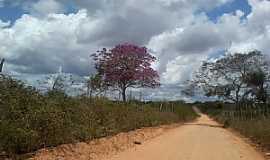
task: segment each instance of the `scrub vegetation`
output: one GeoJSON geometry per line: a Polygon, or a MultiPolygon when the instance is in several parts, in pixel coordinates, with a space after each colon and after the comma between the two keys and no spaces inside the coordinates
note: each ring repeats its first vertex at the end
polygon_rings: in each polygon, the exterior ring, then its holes
{"type": "Polygon", "coordinates": [[[0,142],[0,153],[14,158],[17,155],[35,151],[41,148],[55,146],[68,143],[75,143],[81,141],[86,141],[119,133],[137,129],[143,127],[147,127],[173,123],[189,121],[195,119],[197,115],[193,111],[191,107],[181,102],[149,102],[145,103],[136,101],[128,102],[112,101],[105,98],[89,97],[83,96],[71,97],[60,91],[56,90],[52,90],[44,94],[40,94],[36,89],[21,82],[6,76],[1,75],[0,78],[0,142]]]}

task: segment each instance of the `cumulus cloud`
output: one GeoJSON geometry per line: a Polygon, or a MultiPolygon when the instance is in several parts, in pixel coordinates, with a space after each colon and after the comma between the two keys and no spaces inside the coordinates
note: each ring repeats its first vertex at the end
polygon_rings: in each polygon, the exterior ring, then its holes
{"type": "MultiPolygon", "coordinates": [[[[103,1],[99,2],[105,4],[98,4],[103,7],[94,14],[89,13],[98,19],[93,23],[97,24],[94,27],[91,21],[84,23],[81,32],[85,34],[80,40],[84,43],[88,43],[98,38],[100,44],[109,46],[126,41],[132,42],[141,45],[145,44],[149,41],[151,37],[164,31],[168,29],[174,28],[180,15],[178,12],[171,10],[161,2],[156,0],[154,4],[152,0],[148,1],[135,1],[131,0],[127,1],[119,0],[114,1],[103,1]],[[145,9],[146,6],[152,6],[149,9],[145,9]],[[91,31],[88,29],[92,27],[91,31]]],[[[88,2],[91,4],[94,2],[88,2]]]]}
{"type": "MultiPolygon", "coordinates": [[[[270,1],[266,0],[249,0],[248,2],[252,7],[252,11],[242,23],[238,23],[232,24],[231,29],[227,29],[228,31],[226,32],[232,32],[227,34],[230,35],[234,35],[232,40],[232,45],[229,51],[234,52],[245,52],[256,49],[261,51],[265,54],[270,54],[270,49],[267,45],[270,41],[270,34],[269,36],[270,28],[270,21],[267,17],[270,13],[270,1]]],[[[231,22],[231,17],[229,16],[223,16],[220,20],[225,21],[231,22]]]]}
{"type": "Polygon", "coordinates": [[[81,75],[87,75],[90,71],[90,60],[89,55],[97,49],[90,44],[83,45],[76,42],[78,38],[77,30],[81,22],[88,18],[85,10],[82,10],[75,14],[64,15],[62,14],[51,14],[44,19],[40,19],[29,15],[25,15],[20,19],[10,28],[2,29],[0,33],[0,39],[2,43],[0,51],[7,60],[12,66],[11,70],[15,70],[16,72],[37,74],[40,73],[52,73],[56,71],[60,65],[62,66],[64,71],[81,75]]]}
{"type": "Polygon", "coordinates": [[[217,22],[213,22],[202,15],[196,17],[195,21],[186,25],[162,33],[151,38],[148,45],[159,58],[160,60],[156,67],[161,71],[164,83],[175,84],[183,83],[187,79],[191,77],[193,71],[194,71],[198,68],[202,61],[209,59],[213,55],[223,50],[227,50],[230,52],[245,52],[256,49],[262,51],[266,54],[269,54],[269,47],[266,46],[270,43],[269,34],[270,23],[265,20],[267,14],[270,14],[268,7],[270,7],[270,1],[265,1],[254,0],[249,2],[252,7],[252,12],[248,17],[243,19],[243,12],[239,10],[232,13],[223,14],[221,17],[219,17],[217,22]],[[262,7],[265,9],[258,9],[262,7]]]}
{"type": "MultiPolygon", "coordinates": [[[[135,43],[139,45],[146,45],[153,36],[163,33],[164,31],[173,29],[178,25],[184,25],[190,23],[194,18],[193,9],[203,7],[202,4],[194,3],[194,5],[185,1],[177,0],[165,1],[161,0],[137,1],[131,0],[125,1],[121,0],[109,1],[76,1],[76,5],[87,8],[87,10],[80,9],[77,13],[65,14],[59,14],[63,11],[64,5],[64,1],[58,0],[18,1],[12,5],[24,4],[24,8],[29,10],[30,14],[24,15],[19,19],[9,28],[2,29],[0,33],[0,39],[2,40],[1,51],[11,65],[9,69],[22,73],[50,73],[55,71],[61,65],[65,71],[79,74],[86,75],[91,65],[89,61],[89,55],[101,47],[111,47],[115,45],[126,41],[135,43]],[[181,9],[173,9],[172,6],[178,4],[181,9]],[[145,10],[145,6],[151,6],[151,8],[145,10]]],[[[219,2],[224,4],[224,1],[219,2]]]]}

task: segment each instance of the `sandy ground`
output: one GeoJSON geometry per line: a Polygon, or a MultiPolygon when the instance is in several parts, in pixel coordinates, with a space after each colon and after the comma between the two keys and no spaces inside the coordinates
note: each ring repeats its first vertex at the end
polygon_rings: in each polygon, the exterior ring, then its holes
{"type": "Polygon", "coordinates": [[[127,133],[122,133],[115,136],[94,141],[87,143],[80,143],[73,145],[63,145],[51,150],[40,150],[32,160],[264,160],[264,157],[247,143],[237,136],[229,131],[224,129],[207,116],[200,113],[201,117],[195,122],[191,123],[187,123],[181,126],[174,125],[169,127],[167,126],[151,128],[147,128],[127,133]],[[142,144],[136,145],[134,141],[142,142],[142,144]]]}
{"type": "Polygon", "coordinates": [[[164,134],[152,140],[141,146],[136,147],[128,150],[112,157],[107,160],[264,160],[264,157],[249,145],[240,138],[236,136],[229,131],[225,130],[214,121],[209,118],[208,116],[201,114],[201,116],[196,122],[192,123],[188,123],[181,127],[171,130],[164,134]]]}

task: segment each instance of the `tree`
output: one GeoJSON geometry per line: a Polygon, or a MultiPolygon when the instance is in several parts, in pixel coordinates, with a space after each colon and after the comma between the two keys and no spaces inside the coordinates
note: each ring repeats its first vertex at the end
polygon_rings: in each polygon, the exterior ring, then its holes
{"type": "Polygon", "coordinates": [[[96,74],[92,76],[91,75],[88,81],[87,82],[87,94],[90,98],[91,100],[94,93],[97,95],[101,94],[102,93],[106,90],[107,90],[107,88],[104,84],[102,80],[102,77],[98,74],[96,74]]]}
{"type": "Polygon", "coordinates": [[[186,85],[182,88],[181,93],[186,96],[192,97],[195,96],[196,92],[195,94],[196,87],[196,84],[194,83],[190,83],[193,81],[186,81],[186,85]]]}
{"type": "Polygon", "coordinates": [[[3,70],[3,67],[5,60],[6,59],[2,58],[0,64],[0,74],[3,70]]]}
{"type": "Polygon", "coordinates": [[[256,70],[258,71],[253,71],[247,74],[247,76],[245,80],[244,80],[247,85],[247,86],[251,88],[248,93],[249,93],[256,97],[256,100],[260,102],[266,103],[268,94],[267,93],[267,89],[269,86],[269,84],[267,83],[269,79],[270,78],[266,76],[268,75],[260,69],[256,70]]]}
{"type": "Polygon", "coordinates": [[[60,66],[58,73],[53,74],[49,74],[43,79],[38,81],[41,87],[46,89],[46,91],[53,92],[60,92],[65,93],[67,89],[75,85],[75,81],[72,74],[69,74],[63,73],[61,68],[60,66]]]}
{"type": "Polygon", "coordinates": [[[246,54],[237,53],[233,54],[229,54],[220,59],[213,62],[204,62],[199,70],[196,72],[191,84],[196,84],[197,88],[201,88],[206,96],[217,96],[222,99],[231,101],[237,103],[256,99],[256,100],[264,102],[266,101],[266,89],[270,78],[269,69],[269,64],[264,56],[258,51],[253,51],[246,54]]]}
{"type": "Polygon", "coordinates": [[[96,63],[97,74],[101,76],[103,81],[106,86],[118,89],[121,92],[123,101],[126,101],[126,89],[129,87],[137,88],[142,87],[147,87],[154,88],[160,86],[159,80],[159,76],[157,72],[151,67],[151,63],[157,59],[155,57],[149,54],[146,47],[141,47],[131,44],[125,43],[116,46],[112,49],[108,50],[105,48],[93,55],[96,63]]]}

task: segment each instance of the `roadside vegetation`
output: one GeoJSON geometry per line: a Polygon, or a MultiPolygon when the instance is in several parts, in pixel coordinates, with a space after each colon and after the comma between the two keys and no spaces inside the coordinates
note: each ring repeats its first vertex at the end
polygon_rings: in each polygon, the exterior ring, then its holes
{"type": "Polygon", "coordinates": [[[270,149],[270,80],[270,65],[269,58],[257,50],[245,53],[238,53],[228,54],[214,61],[210,61],[204,62],[196,73],[194,73],[193,79],[190,81],[183,93],[193,96],[197,93],[202,93],[207,97],[215,98],[218,101],[214,102],[196,103],[204,113],[208,114],[226,127],[229,127],[235,129],[245,136],[248,137],[255,142],[261,145],[263,148],[270,149]]]}
{"type": "Polygon", "coordinates": [[[220,102],[209,102],[205,103],[197,104],[203,112],[209,115],[216,120],[221,123],[226,127],[232,128],[238,131],[243,135],[249,138],[254,142],[258,144],[264,148],[270,150],[270,106],[261,104],[256,106],[250,107],[250,105],[242,106],[243,108],[233,109],[237,107],[233,104],[227,104],[220,102]]]}
{"type": "Polygon", "coordinates": [[[270,64],[268,59],[265,55],[258,51],[252,51],[247,53],[240,53],[228,54],[215,61],[208,62],[204,62],[197,72],[195,73],[193,78],[183,93],[189,95],[193,95],[197,92],[203,93],[207,97],[211,97],[218,100],[217,102],[198,103],[202,111],[208,114],[224,125],[224,127],[230,127],[235,129],[244,135],[250,138],[255,142],[260,144],[265,148],[270,148],[270,127],[269,123],[270,117],[270,106],[269,104],[270,100],[269,96],[270,78],[270,64]]]}
{"type": "Polygon", "coordinates": [[[140,102],[128,102],[112,101],[105,98],[89,97],[83,96],[71,97],[58,90],[52,90],[44,94],[40,94],[35,88],[28,86],[21,82],[6,76],[0,75],[0,139],[0,153],[8,155],[12,157],[16,155],[35,151],[41,148],[56,146],[61,144],[72,143],[91,140],[97,138],[113,135],[120,132],[124,132],[140,128],[187,121],[195,119],[197,115],[193,111],[190,106],[185,105],[181,102],[150,102],[146,103],[140,102]]]}

